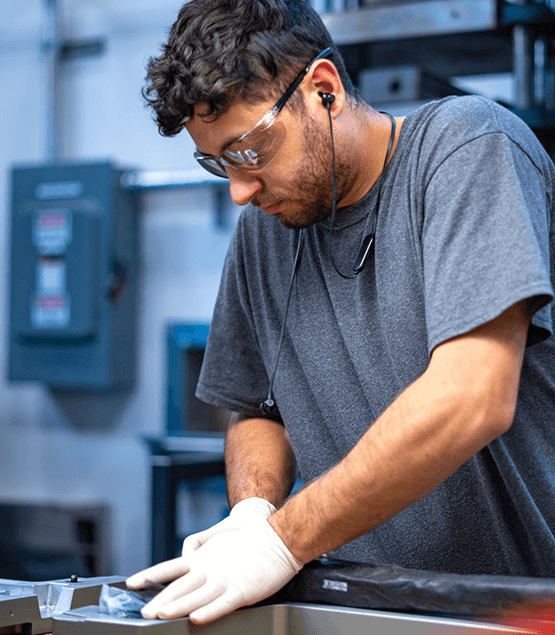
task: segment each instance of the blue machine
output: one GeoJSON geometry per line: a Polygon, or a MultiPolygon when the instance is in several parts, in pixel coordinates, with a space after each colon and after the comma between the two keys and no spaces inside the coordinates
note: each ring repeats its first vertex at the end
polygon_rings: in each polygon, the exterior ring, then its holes
{"type": "Polygon", "coordinates": [[[209,330],[209,324],[170,324],[168,328],[168,390],[167,413],[167,434],[172,435],[185,435],[193,437],[223,437],[231,413],[225,409],[208,406],[196,398],[195,391],[202,363],[209,330]]]}
{"type": "Polygon", "coordinates": [[[56,388],[81,389],[118,389],[132,386],[135,374],[137,246],[137,196],[120,186],[121,172],[107,162],[101,163],[19,167],[12,170],[11,294],[10,319],[9,379],[39,381],[56,388]]]}

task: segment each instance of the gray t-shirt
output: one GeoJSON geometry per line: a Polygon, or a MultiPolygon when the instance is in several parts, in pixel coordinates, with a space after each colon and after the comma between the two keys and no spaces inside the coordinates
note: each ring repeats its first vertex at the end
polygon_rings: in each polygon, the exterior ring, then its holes
{"type": "MultiPolygon", "coordinates": [[[[361,562],[392,563],[411,568],[464,573],[555,576],[555,363],[551,305],[554,246],[550,242],[555,196],[555,168],[532,132],[509,111],[480,97],[460,97],[429,104],[406,117],[393,158],[383,175],[374,254],[358,278],[346,281],[333,270],[328,253],[329,219],[308,229],[293,290],[285,335],[274,386],[274,397],[291,440],[305,483],[340,461],[397,395],[424,372],[436,345],[491,320],[518,301],[527,299],[534,315],[523,365],[516,415],[511,429],[468,461],[432,493],[373,530],[334,552],[337,557],[361,562]]],[[[298,235],[258,209],[244,211],[228,253],[197,393],[202,401],[257,416],[274,367],[298,235]]],[[[335,261],[343,272],[350,271],[374,214],[378,187],[374,186],[361,202],[340,211],[333,233],[335,261]]]]}

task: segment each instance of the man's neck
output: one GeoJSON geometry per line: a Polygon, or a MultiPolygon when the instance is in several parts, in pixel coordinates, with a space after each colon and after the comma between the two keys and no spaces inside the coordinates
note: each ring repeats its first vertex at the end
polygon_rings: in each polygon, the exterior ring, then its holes
{"type": "MultiPolygon", "coordinates": [[[[393,128],[391,118],[387,115],[382,114],[369,107],[362,112],[355,112],[351,109],[342,123],[343,134],[339,151],[347,153],[350,162],[359,167],[356,171],[356,179],[346,195],[339,202],[338,207],[344,207],[354,204],[363,198],[376,183],[383,171],[393,128]]],[[[388,163],[394,154],[404,118],[395,118],[395,132],[388,160],[388,163]]]]}

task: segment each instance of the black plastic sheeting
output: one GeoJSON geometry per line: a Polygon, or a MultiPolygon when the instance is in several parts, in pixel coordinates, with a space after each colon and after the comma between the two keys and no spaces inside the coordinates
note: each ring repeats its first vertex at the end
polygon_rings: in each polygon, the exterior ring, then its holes
{"type": "MultiPolygon", "coordinates": [[[[313,603],[347,607],[460,617],[497,617],[509,610],[532,604],[548,604],[555,607],[555,579],[488,575],[464,575],[411,570],[393,565],[372,565],[325,559],[317,559],[304,567],[283,589],[260,604],[274,604],[288,602],[313,603]]],[[[120,617],[140,617],[140,609],[166,585],[153,585],[147,589],[137,592],[104,585],[100,597],[100,611],[120,617]]]]}
{"type": "Polygon", "coordinates": [[[539,578],[486,575],[464,575],[411,570],[393,565],[372,565],[322,559],[318,559],[308,564],[280,591],[264,603],[295,602],[314,603],[359,608],[457,616],[485,617],[498,615],[506,610],[531,603],[543,603],[555,605],[555,578],[539,578]]]}

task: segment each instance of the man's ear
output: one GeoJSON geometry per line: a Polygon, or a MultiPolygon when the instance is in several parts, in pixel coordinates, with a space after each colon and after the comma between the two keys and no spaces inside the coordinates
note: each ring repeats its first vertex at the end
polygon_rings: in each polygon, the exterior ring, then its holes
{"type": "Polygon", "coordinates": [[[329,107],[326,102],[330,102],[329,106],[332,117],[335,118],[341,113],[344,107],[346,98],[345,92],[340,77],[334,64],[330,61],[326,59],[321,59],[314,63],[301,86],[304,94],[305,102],[310,108],[316,110],[329,107]],[[328,94],[333,95],[335,99],[323,99],[322,96],[328,94]]]}

